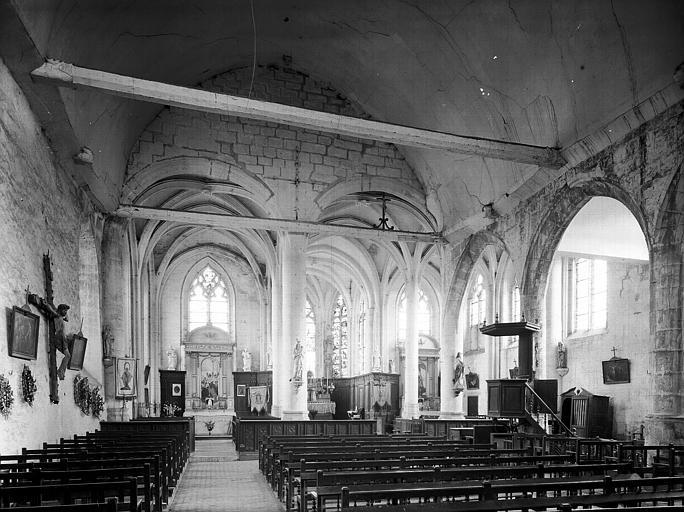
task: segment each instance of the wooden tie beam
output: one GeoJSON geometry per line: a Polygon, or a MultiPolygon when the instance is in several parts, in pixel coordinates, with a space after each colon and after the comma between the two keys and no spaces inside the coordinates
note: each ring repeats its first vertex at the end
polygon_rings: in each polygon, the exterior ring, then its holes
{"type": "Polygon", "coordinates": [[[34,78],[48,81],[57,85],[92,89],[122,97],[223,115],[231,115],[246,118],[279,123],[303,128],[416,148],[446,150],[464,154],[504,160],[558,169],[566,163],[558,149],[475,137],[470,137],[345,116],[263,101],[141,79],[80,67],[73,64],[50,60],[31,72],[34,78]]]}
{"type": "Polygon", "coordinates": [[[211,226],[235,231],[250,229],[277,231],[282,231],[294,233],[320,234],[346,236],[374,240],[439,243],[445,242],[440,233],[419,232],[395,230],[383,230],[372,228],[285,219],[270,219],[254,217],[167,209],[129,205],[122,205],[112,214],[121,217],[153,220],[205,226],[211,226]]]}

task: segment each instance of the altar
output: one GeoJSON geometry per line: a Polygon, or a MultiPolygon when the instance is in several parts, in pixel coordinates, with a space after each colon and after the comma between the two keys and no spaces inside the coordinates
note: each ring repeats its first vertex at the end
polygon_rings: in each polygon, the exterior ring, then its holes
{"type": "Polygon", "coordinates": [[[308,394],[307,407],[311,419],[333,419],[336,411],[336,403],[331,400],[331,394],[335,387],[331,379],[323,378],[315,378],[309,377],[307,380],[307,390],[308,394]]]}
{"type": "Polygon", "coordinates": [[[229,414],[225,411],[217,410],[205,409],[191,412],[195,420],[195,436],[232,436],[232,422],[233,414],[229,414]]]}
{"type": "Polygon", "coordinates": [[[235,400],[233,389],[234,345],[229,343],[225,333],[211,326],[206,326],[194,330],[184,344],[184,366],[186,370],[185,403],[185,414],[195,418],[195,433],[199,436],[206,436],[210,435],[221,436],[231,435],[232,418],[235,413],[235,400]]]}

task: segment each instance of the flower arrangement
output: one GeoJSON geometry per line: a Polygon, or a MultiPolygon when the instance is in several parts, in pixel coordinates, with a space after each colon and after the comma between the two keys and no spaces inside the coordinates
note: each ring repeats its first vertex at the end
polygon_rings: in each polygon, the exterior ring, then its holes
{"type": "Polygon", "coordinates": [[[91,412],[90,398],[91,394],[88,384],[88,378],[77,375],[74,379],[74,401],[84,414],[89,415],[91,412]]]}
{"type": "Polygon", "coordinates": [[[32,374],[30,368],[26,365],[24,365],[21,378],[22,386],[22,393],[24,401],[28,403],[32,407],[34,400],[37,389],[36,381],[32,374]]]}
{"type": "Polygon", "coordinates": [[[104,402],[103,398],[100,394],[100,387],[93,387],[90,391],[90,400],[91,410],[92,416],[99,418],[101,413],[104,409],[104,402]]]}
{"type": "Polygon", "coordinates": [[[176,416],[181,410],[181,408],[175,404],[171,403],[167,403],[163,405],[162,409],[164,413],[165,416],[170,417],[176,416]]]}
{"type": "Polygon", "coordinates": [[[10,414],[12,405],[14,400],[12,388],[10,384],[8,379],[2,374],[0,374],[0,412],[3,416],[7,416],[10,414]]]}

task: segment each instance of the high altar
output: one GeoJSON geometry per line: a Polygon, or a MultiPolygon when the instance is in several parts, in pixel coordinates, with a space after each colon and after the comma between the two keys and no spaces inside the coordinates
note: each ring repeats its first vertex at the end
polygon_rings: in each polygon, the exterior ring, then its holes
{"type": "Polygon", "coordinates": [[[208,326],[194,331],[184,345],[186,377],[185,414],[195,416],[195,432],[199,435],[209,435],[208,425],[214,425],[211,431],[212,435],[225,435],[230,434],[232,416],[235,415],[233,389],[233,372],[235,368],[235,345],[222,340],[226,333],[208,326]]]}

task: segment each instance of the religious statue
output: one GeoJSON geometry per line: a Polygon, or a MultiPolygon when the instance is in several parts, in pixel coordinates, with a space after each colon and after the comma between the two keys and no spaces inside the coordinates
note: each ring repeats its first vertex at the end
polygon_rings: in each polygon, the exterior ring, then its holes
{"type": "Polygon", "coordinates": [[[297,338],[293,353],[293,376],[292,381],[297,382],[302,382],[303,369],[303,347],[299,338],[297,338]]]}
{"type": "Polygon", "coordinates": [[[463,388],[463,382],[462,382],[464,370],[464,364],[461,358],[461,354],[462,353],[458,352],[455,358],[454,363],[454,376],[453,381],[454,389],[463,388]]]}
{"type": "Polygon", "coordinates": [[[273,366],[272,365],[272,346],[268,344],[266,355],[266,370],[272,370],[273,366]]]}
{"type": "Polygon", "coordinates": [[[49,254],[43,254],[43,261],[46,295],[44,299],[35,294],[28,294],[28,302],[36,307],[46,317],[48,326],[48,359],[49,381],[49,394],[51,403],[59,403],[58,380],[64,380],[66,370],[71,358],[69,347],[69,337],[65,332],[65,324],[68,320],[67,311],[71,308],[66,304],[60,304],[55,308],[52,284],[53,278],[49,254]],[[62,352],[64,356],[58,369],[56,361],[56,351],[62,352]]]}
{"type": "Polygon", "coordinates": [[[252,358],[251,354],[248,350],[243,348],[241,353],[242,355],[243,362],[243,366],[242,367],[243,371],[251,371],[252,362],[252,358]]]}
{"type": "Polygon", "coordinates": [[[170,346],[169,347],[166,353],[167,361],[167,370],[176,370],[177,363],[177,359],[178,359],[176,351],[170,346]]]}
{"type": "Polygon", "coordinates": [[[110,325],[106,325],[103,329],[102,333],[103,351],[103,359],[110,359],[112,356],[112,351],[113,347],[114,337],[112,333],[112,329],[110,325]]]}
{"type": "Polygon", "coordinates": [[[377,350],[373,353],[372,362],[372,367],[371,371],[376,372],[381,372],[382,370],[382,359],[380,354],[377,350]]]}
{"type": "Polygon", "coordinates": [[[557,363],[556,368],[567,368],[567,349],[562,341],[558,342],[557,351],[557,363]]]}

